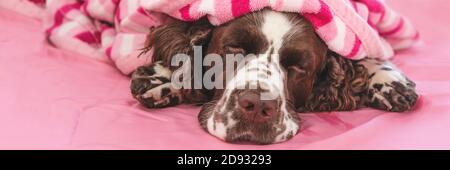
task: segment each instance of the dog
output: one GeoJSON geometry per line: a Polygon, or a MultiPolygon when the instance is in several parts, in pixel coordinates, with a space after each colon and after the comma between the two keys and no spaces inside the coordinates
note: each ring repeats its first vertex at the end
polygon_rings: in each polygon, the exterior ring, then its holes
{"type": "MultiPolygon", "coordinates": [[[[222,140],[233,143],[240,142],[250,142],[260,144],[269,144],[282,142],[290,139],[300,131],[301,123],[297,112],[349,111],[367,107],[394,112],[407,112],[413,108],[418,98],[415,88],[415,84],[390,62],[369,57],[358,61],[347,59],[329,50],[325,43],[318,37],[310,23],[298,14],[277,12],[269,10],[260,10],[243,16],[220,26],[212,26],[206,18],[190,23],[173,20],[170,24],[151,29],[147,40],[146,49],[154,48],[152,64],[140,67],[132,74],[131,93],[141,104],[149,108],[162,108],[185,103],[203,105],[198,117],[201,126],[205,131],[222,140]],[[178,54],[194,55],[194,46],[201,46],[204,54],[219,54],[224,60],[227,54],[258,54],[257,58],[246,60],[248,67],[232,68],[236,76],[226,80],[224,89],[187,89],[174,87],[171,77],[180,66],[171,65],[172,57],[178,54]],[[262,98],[262,93],[272,97],[266,100],[262,98]],[[252,84],[254,88],[249,88],[252,84]]],[[[213,66],[201,66],[206,70],[213,66]]],[[[192,80],[193,84],[200,83],[192,80]]]]}

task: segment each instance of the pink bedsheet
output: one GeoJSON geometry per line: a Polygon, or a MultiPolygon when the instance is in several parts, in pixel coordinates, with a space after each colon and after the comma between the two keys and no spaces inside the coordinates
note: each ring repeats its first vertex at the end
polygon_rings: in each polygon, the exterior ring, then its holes
{"type": "Polygon", "coordinates": [[[392,6],[411,19],[421,32],[423,42],[409,50],[401,52],[393,61],[415,81],[422,96],[417,108],[412,112],[407,114],[389,113],[368,109],[352,112],[309,114],[301,116],[305,121],[303,131],[292,140],[281,144],[263,146],[230,144],[220,141],[204,132],[199,126],[196,118],[199,108],[192,106],[182,106],[158,110],[146,110],[139,106],[131,97],[128,90],[129,80],[112,66],[52,48],[46,45],[39,22],[0,9],[0,149],[450,149],[450,19],[450,0],[397,0],[389,1],[392,6]]]}

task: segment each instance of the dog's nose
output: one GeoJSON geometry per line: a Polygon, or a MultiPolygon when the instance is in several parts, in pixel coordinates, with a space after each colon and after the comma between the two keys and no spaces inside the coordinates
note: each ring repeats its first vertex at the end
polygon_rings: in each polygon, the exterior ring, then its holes
{"type": "Polygon", "coordinates": [[[257,122],[266,121],[273,117],[277,112],[277,101],[275,100],[261,100],[260,96],[258,93],[252,92],[244,92],[244,93],[240,95],[238,100],[239,108],[245,116],[247,118],[250,120],[259,121],[257,122]]]}

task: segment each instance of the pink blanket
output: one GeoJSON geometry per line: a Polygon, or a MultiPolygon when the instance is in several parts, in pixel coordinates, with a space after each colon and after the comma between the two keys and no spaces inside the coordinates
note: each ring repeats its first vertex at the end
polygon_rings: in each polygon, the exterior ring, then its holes
{"type": "Polygon", "coordinates": [[[165,20],[161,13],[186,21],[193,21],[207,15],[210,22],[216,25],[222,24],[250,12],[259,10],[267,7],[277,11],[294,12],[301,14],[312,23],[318,34],[327,44],[329,48],[345,57],[352,59],[360,59],[367,56],[381,58],[389,58],[393,56],[395,50],[403,49],[412,45],[418,38],[418,33],[408,20],[399,15],[381,0],[125,0],[60,0],[56,1],[36,0],[10,0],[0,2],[0,6],[6,7],[43,20],[45,24],[45,32],[49,41],[56,47],[75,52],[105,62],[112,62],[123,74],[128,74],[141,65],[148,63],[151,52],[142,57],[137,57],[144,45],[146,36],[150,27],[161,25],[165,20]]]}
{"type": "Polygon", "coordinates": [[[392,61],[417,83],[417,87],[422,98],[414,112],[404,114],[390,113],[368,109],[351,112],[337,112],[301,115],[305,123],[301,133],[288,142],[269,146],[237,145],[225,143],[209,135],[200,128],[196,118],[199,107],[182,106],[158,110],[145,110],[138,105],[128,92],[129,78],[124,76],[113,66],[88,59],[81,55],[64,52],[44,44],[46,37],[40,33],[41,23],[1,9],[0,10],[0,149],[450,149],[450,82],[450,31],[450,19],[450,0],[393,0],[387,2],[413,20],[421,34],[422,42],[410,50],[399,52],[392,61]]]}

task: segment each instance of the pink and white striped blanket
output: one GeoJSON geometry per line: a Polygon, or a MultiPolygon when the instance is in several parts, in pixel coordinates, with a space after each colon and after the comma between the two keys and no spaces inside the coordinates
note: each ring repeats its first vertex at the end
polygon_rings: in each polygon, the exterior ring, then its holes
{"type": "Polygon", "coordinates": [[[277,11],[296,12],[302,15],[312,23],[318,34],[327,44],[330,49],[350,59],[360,59],[367,56],[386,59],[394,56],[394,51],[410,47],[418,39],[419,34],[409,21],[388,7],[383,0],[1,0],[0,7],[11,9],[32,17],[42,19],[47,37],[50,43],[59,48],[79,53],[101,61],[114,63],[122,73],[129,74],[137,67],[150,62],[151,52],[142,57],[137,57],[144,44],[149,28],[164,24],[166,14],[184,21],[193,21],[205,16],[215,25],[219,25],[250,12],[260,10],[264,8],[270,8],[277,11]]]}

